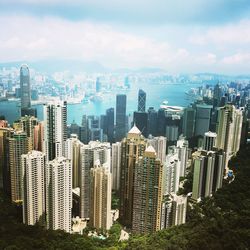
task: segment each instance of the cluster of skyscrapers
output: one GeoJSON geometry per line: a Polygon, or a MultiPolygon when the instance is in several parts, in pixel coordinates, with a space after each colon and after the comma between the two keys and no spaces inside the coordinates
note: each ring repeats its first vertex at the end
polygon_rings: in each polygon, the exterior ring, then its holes
{"type": "MultiPolygon", "coordinates": [[[[27,66],[22,66],[20,73],[22,117],[11,126],[4,120],[0,120],[0,161],[2,186],[13,202],[21,203],[23,208],[23,222],[29,225],[39,223],[50,229],[59,229],[72,232],[72,217],[78,217],[88,222],[91,227],[110,229],[114,220],[114,211],[111,210],[112,190],[119,196],[119,222],[136,233],[149,233],[175,225],[185,223],[188,197],[177,193],[184,183],[179,181],[181,177],[186,177],[189,172],[193,172],[192,200],[197,201],[212,194],[222,186],[222,182],[227,172],[227,165],[230,158],[236,154],[242,144],[246,144],[249,131],[250,87],[241,90],[237,96],[224,94],[219,85],[215,85],[212,99],[213,103],[199,101],[184,109],[163,105],[157,112],[151,106],[146,113],[146,93],[140,89],[138,95],[138,110],[134,112],[133,120],[129,120],[126,114],[126,95],[122,94],[116,96],[116,110],[110,108],[103,117],[83,116],[81,127],[76,124],[67,125],[67,102],[44,104],[44,121],[38,121],[30,105],[29,71],[27,66]]],[[[100,84],[97,80],[98,89],[100,84]]]]}

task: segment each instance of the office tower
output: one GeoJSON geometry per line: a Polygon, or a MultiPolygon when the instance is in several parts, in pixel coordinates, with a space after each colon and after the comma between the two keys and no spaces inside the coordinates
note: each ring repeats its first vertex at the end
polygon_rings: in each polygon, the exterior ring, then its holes
{"type": "Polygon", "coordinates": [[[96,80],[96,93],[99,93],[101,90],[101,82],[99,76],[96,80]]]}
{"type": "Polygon", "coordinates": [[[82,120],[82,125],[80,131],[81,129],[80,133],[81,131],[81,136],[79,137],[80,141],[84,143],[85,144],[87,144],[89,142],[88,135],[88,123],[87,116],[85,115],[83,115],[82,120]]]}
{"type": "Polygon", "coordinates": [[[170,114],[171,115],[167,115],[166,120],[166,136],[169,142],[173,142],[177,141],[180,133],[180,122],[181,120],[180,115],[170,114]]]}
{"type": "Polygon", "coordinates": [[[146,108],[146,92],[144,92],[141,88],[138,93],[138,112],[145,112],[146,108]]]}
{"type": "Polygon", "coordinates": [[[189,145],[187,140],[185,140],[185,137],[180,137],[178,141],[177,140],[177,145],[176,150],[177,148],[178,155],[180,162],[180,177],[184,177],[186,175],[186,171],[188,160],[188,145],[189,145]]]}
{"type": "Polygon", "coordinates": [[[215,191],[222,186],[223,175],[226,163],[226,154],[222,151],[215,152],[213,151],[208,151],[202,150],[204,151],[198,151],[193,154],[193,162],[194,174],[193,179],[192,198],[196,200],[205,197],[209,196],[215,191]]]}
{"type": "Polygon", "coordinates": [[[8,196],[10,197],[11,193],[11,189],[10,172],[10,166],[8,161],[9,159],[8,138],[11,138],[13,135],[14,131],[12,128],[2,127],[0,129],[0,187],[3,188],[4,193],[8,196]]]}
{"type": "Polygon", "coordinates": [[[126,76],[124,80],[124,86],[128,88],[129,90],[130,86],[130,81],[128,76],[126,76]]]}
{"type": "Polygon", "coordinates": [[[161,163],[165,163],[166,158],[167,142],[167,138],[162,136],[157,137],[149,136],[148,141],[147,139],[148,145],[154,146],[152,147],[155,149],[157,157],[158,158],[160,159],[161,163]]]}
{"type": "Polygon", "coordinates": [[[97,140],[102,142],[103,140],[103,129],[101,127],[100,121],[100,117],[96,116],[88,116],[88,137],[89,141],[97,141],[97,140]]]}
{"type": "Polygon", "coordinates": [[[135,164],[138,160],[139,156],[143,156],[147,143],[146,139],[142,136],[140,131],[135,125],[128,133],[127,137],[122,140],[121,159],[121,166],[120,189],[120,204],[119,215],[121,223],[126,226],[130,228],[132,227],[133,205],[134,178],[135,164]]]}
{"type": "Polygon", "coordinates": [[[20,131],[13,133],[13,137],[9,138],[8,139],[8,148],[9,156],[8,160],[10,172],[11,188],[11,198],[13,202],[18,202],[22,200],[22,191],[23,183],[22,176],[21,159],[21,155],[23,154],[27,154],[28,152],[28,141],[26,133],[20,131]]]}
{"type": "Polygon", "coordinates": [[[177,193],[177,192],[179,188],[180,168],[180,162],[178,154],[178,152],[175,146],[171,146],[170,148],[169,146],[169,151],[166,157],[166,160],[164,165],[163,180],[163,192],[164,194],[177,193]]]}
{"type": "Polygon", "coordinates": [[[209,131],[210,132],[206,132],[204,136],[204,144],[203,149],[209,151],[213,150],[213,148],[214,148],[216,144],[216,140],[217,134],[213,132],[209,131]]]}
{"type": "Polygon", "coordinates": [[[31,151],[27,154],[23,154],[21,158],[22,158],[22,172],[23,186],[22,190],[23,210],[23,223],[30,225],[34,225],[38,223],[44,226],[46,222],[45,211],[46,213],[45,196],[45,169],[46,163],[45,154],[41,152],[37,151],[31,151]]]}
{"type": "Polygon", "coordinates": [[[169,194],[171,195],[164,196],[165,200],[162,204],[161,219],[161,229],[164,229],[169,227],[183,224],[186,222],[187,204],[187,197],[185,196],[178,196],[175,194],[169,194]]]}
{"type": "Polygon", "coordinates": [[[31,98],[30,81],[30,76],[29,69],[27,65],[22,65],[20,69],[20,81],[21,99],[21,109],[26,109],[31,107],[31,98]]]}
{"type": "Polygon", "coordinates": [[[159,159],[157,159],[156,153],[153,147],[151,145],[146,148],[143,157],[139,157],[135,165],[134,176],[134,183],[133,206],[133,210],[132,231],[136,233],[151,233],[160,230],[161,207],[162,199],[162,178],[163,166],[159,159]]]}
{"type": "Polygon", "coordinates": [[[148,110],[148,134],[150,134],[154,136],[157,136],[158,128],[157,120],[158,118],[157,112],[155,111],[153,107],[150,107],[148,110]]]}
{"type": "Polygon", "coordinates": [[[71,134],[71,138],[68,138],[65,143],[65,148],[64,157],[71,160],[72,170],[72,187],[73,189],[79,187],[80,187],[80,177],[81,157],[81,148],[83,145],[83,144],[78,138],[76,134],[71,134]]]}
{"type": "Polygon", "coordinates": [[[166,136],[166,117],[165,110],[163,109],[159,109],[158,112],[157,117],[158,117],[157,121],[158,127],[158,136],[166,136]]]}
{"type": "Polygon", "coordinates": [[[116,191],[119,191],[120,187],[120,180],[121,162],[121,142],[117,142],[112,144],[112,154],[111,152],[112,157],[111,164],[112,182],[112,189],[116,191]]]}
{"type": "Polygon", "coordinates": [[[120,141],[125,137],[126,131],[126,95],[122,94],[118,94],[116,97],[116,133],[115,137],[116,141],[120,141]]]}
{"type": "Polygon", "coordinates": [[[106,115],[107,123],[106,121],[107,127],[107,132],[108,142],[112,143],[113,141],[114,143],[114,108],[110,108],[106,110],[106,115]]]}
{"type": "Polygon", "coordinates": [[[44,124],[43,122],[39,122],[38,124],[34,126],[34,132],[33,132],[34,134],[33,149],[37,151],[42,151],[43,149],[44,132],[44,124]]]}
{"type": "Polygon", "coordinates": [[[195,122],[196,110],[192,107],[188,107],[184,109],[183,120],[182,131],[183,129],[183,135],[188,139],[192,138],[194,136],[195,122]]]}
{"type": "Polygon", "coordinates": [[[56,157],[60,157],[63,155],[65,142],[67,138],[67,102],[62,102],[64,103],[56,103],[44,105],[44,144],[43,142],[44,151],[47,157],[47,160],[50,161],[56,158],[56,157]]]}
{"type": "Polygon", "coordinates": [[[218,107],[220,103],[221,98],[223,94],[222,91],[222,89],[219,84],[216,84],[214,88],[213,95],[213,97],[214,107],[218,107]]]}
{"type": "Polygon", "coordinates": [[[140,130],[144,137],[147,137],[148,135],[148,114],[145,112],[134,112],[134,123],[139,130],[140,130]]]}
{"type": "Polygon", "coordinates": [[[203,136],[205,132],[209,131],[211,115],[211,111],[213,107],[214,106],[201,104],[196,104],[196,110],[195,127],[195,136],[203,136]]]}
{"type": "Polygon", "coordinates": [[[102,165],[98,159],[94,164],[94,168],[91,168],[90,173],[90,225],[98,229],[102,229],[109,230],[112,224],[111,217],[111,201],[112,189],[111,191],[112,179],[111,174],[109,170],[109,166],[105,164],[102,165]]]}
{"type": "Polygon", "coordinates": [[[92,141],[87,145],[83,145],[81,148],[81,157],[80,178],[81,178],[80,183],[80,191],[81,195],[80,200],[80,217],[83,218],[89,218],[90,200],[90,169],[94,167],[94,163],[98,160],[100,161],[100,164],[106,164],[110,172],[111,160],[111,155],[110,144],[108,143],[103,143],[96,141],[92,141]]]}
{"type": "Polygon", "coordinates": [[[72,198],[72,170],[71,161],[63,157],[58,157],[53,160],[48,162],[46,169],[46,206],[47,224],[47,228],[55,230],[59,229],[67,232],[71,232],[71,220],[72,198]]]}
{"type": "Polygon", "coordinates": [[[216,129],[217,136],[216,143],[216,147],[220,149],[223,149],[227,154],[227,160],[229,160],[231,156],[236,154],[238,152],[240,144],[241,134],[243,115],[242,116],[242,111],[243,110],[237,109],[231,104],[227,104],[227,105],[223,107],[218,110],[218,117],[216,129]]]}

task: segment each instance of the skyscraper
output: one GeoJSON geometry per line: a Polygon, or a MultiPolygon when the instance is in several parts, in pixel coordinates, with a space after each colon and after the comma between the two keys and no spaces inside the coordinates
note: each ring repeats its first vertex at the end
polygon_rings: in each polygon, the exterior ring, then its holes
{"type": "Polygon", "coordinates": [[[186,171],[188,160],[188,142],[184,137],[180,137],[178,141],[177,140],[177,145],[176,150],[177,148],[178,155],[180,162],[180,177],[182,177],[186,175],[186,171]]]}
{"type": "Polygon", "coordinates": [[[46,210],[45,201],[46,200],[45,193],[45,169],[46,161],[45,156],[42,152],[36,151],[31,151],[27,154],[22,155],[22,170],[23,186],[22,190],[23,210],[23,223],[30,225],[34,225],[38,223],[45,226],[46,219],[45,214],[46,210]]]}
{"type": "Polygon", "coordinates": [[[90,214],[89,215],[90,209],[90,170],[94,167],[94,163],[98,160],[100,161],[100,164],[106,164],[106,168],[107,166],[110,172],[111,160],[111,155],[110,144],[108,143],[103,143],[96,141],[92,141],[87,145],[83,145],[81,148],[81,153],[80,151],[81,156],[80,177],[81,178],[80,183],[80,191],[81,195],[80,200],[80,217],[83,218],[89,218],[90,214]]]}
{"type": "Polygon", "coordinates": [[[204,150],[210,151],[214,149],[212,148],[214,148],[216,144],[216,140],[217,134],[213,132],[209,131],[210,132],[206,132],[204,136],[204,147],[203,145],[204,150]]]}
{"type": "Polygon", "coordinates": [[[169,227],[178,225],[183,224],[186,222],[187,202],[187,197],[185,196],[178,196],[175,194],[171,194],[164,196],[164,202],[162,203],[161,220],[161,229],[164,229],[169,227]]]}
{"type": "Polygon", "coordinates": [[[58,157],[52,161],[48,162],[46,173],[46,204],[47,224],[47,228],[55,230],[59,229],[67,232],[71,232],[71,220],[72,198],[72,170],[71,161],[63,157],[58,157]]]}
{"type": "Polygon", "coordinates": [[[145,137],[149,136],[148,135],[148,113],[144,112],[134,112],[134,123],[145,137]]]}
{"type": "Polygon", "coordinates": [[[188,139],[192,138],[194,136],[195,122],[196,111],[195,110],[193,107],[188,107],[184,109],[183,119],[183,123],[182,127],[184,136],[188,139]]]}
{"type": "Polygon", "coordinates": [[[164,165],[163,180],[163,192],[164,194],[177,193],[177,192],[179,188],[180,168],[181,167],[177,149],[175,146],[171,146],[170,148],[169,146],[169,151],[166,157],[166,161],[164,165]]]}
{"type": "Polygon", "coordinates": [[[196,110],[195,127],[195,136],[203,136],[205,132],[209,131],[211,115],[211,111],[213,107],[214,106],[208,105],[204,105],[196,104],[196,110]]]}
{"type": "Polygon", "coordinates": [[[9,147],[8,138],[11,138],[13,135],[14,131],[12,128],[2,127],[0,129],[0,174],[0,182],[1,180],[0,186],[2,187],[5,194],[10,197],[11,193],[11,183],[10,174],[9,155],[9,147]]]}
{"type": "Polygon", "coordinates": [[[90,171],[90,225],[98,229],[102,228],[103,229],[109,230],[111,226],[111,193],[112,195],[111,189],[112,181],[111,174],[109,168],[106,164],[101,165],[99,160],[97,160],[94,165],[94,166],[90,171]]]}
{"type": "Polygon", "coordinates": [[[144,92],[141,88],[138,93],[138,112],[145,112],[146,108],[146,92],[144,92]]]}
{"type": "Polygon", "coordinates": [[[20,69],[20,81],[21,99],[21,109],[31,108],[31,97],[30,80],[30,76],[29,69],[27,65],[22,65],[20,69]]]}
{"type": "Polygon", "coordinates": [[[111,164],[112,182],[112,189],[116,191],[119,191],[120,187],[120,180],[121,162],[121,142],[117,142],[112,144],[112,152],[111,156],[112,156],[111,164]]]}
{"type": "Polygon", "coordinates": [[[43,144],[45,154],[46,152],[47,160],[49,161],[62,156],[64,151],[65,142],[67,138],[67,102],[62,102],[64,103],[55,103],[44,105],[44,142],[43,144]]]}
{"type": "Polygon", "coordinates": [[[156,137],[149,136],[148,140],[147,141],[149,145],[153,146],[156,152],[157,158],[159,158],[162,164],[163,163],[164,165],[166,158],[167,142],[167,138],[162,136],[156,137]]]}
{"type": "Polygon", "coordinates": [[[81,157],[81,148],[83,145],[83,143],[78,140],[77,135],[73,134],[71,134],[71,138],[68,138],[65,143],[65,148],[64,157],[71,160],[72,170],[72,188],[80,187],[80,183],[81,177],[80,177],[81,157]]]}
{"type": "Polygon", "coordinates": [[[116,141],[120,141],[125,137],[126,131],[126,95],[122,94],[118,94],[116,97],[116,132],[116,136],[115,137],[116,141]]]}
{"type": "Polygon", "coordinates": [[[127,137],[123,139],[122,143],[121,160],[121,166],[120,189],[120,204],[119,215],[121,223],[131,228],[132,227],[133,205],[134,178],[135,170],[135,163],[139,160],[139,156],[143,156],[147,143],[145,138],[141,134],[141,132],[135,125],[128,133],[127,137]]]}
{"type": "Polygon", "coordinates": [[[26,133],[22,132],[23,131],[19,131],[14,133],[13,137],[9,138],[8,139],[8,153],[9,151],[8,160],[10,172],[11,188],[11,198],[13,202],[18,202],[22,200],[22,194],[23,180],[22,176],[21,155],[23,154],[27,154],[28,152],[28,141],[26,133]]]}
{"type": "Polygon", "coordinates": [[[223,175],[226,164],[226,153],[221,150],[212,151],[208,151],[202,150],[204,151],[198,151],[193,154],[193,158],[194,174],[193,179],[192,198],[196,200],[205,197],[209,196],[215,191],[222,186],[223,175]]]}
{"type": "Polygon", "coordinates": [[[107,132],[108,142],[112,143],[113,141],[114,143],[114,108],[110,108],[106,110],[107,127],[107,132]]]}
{"type": "Polygon", "coordinates": [[[150,134],[154,136],[157,136],[158,128],[157,120],[158,118],[157,112],[155,111],[153,107],[150,107],[148,110],[148,134],[150,134]]]}
{"type": "Polygon", "coordinates": [[[216,130],[217,136],[216,143],[216,147],[225,151],[227,155],[227,160],[229,160],[231,156],[236,154],[238,152],[240,145],[241,134],[242,124],[243,119],[242,110],[238,109],[235,108],[235,106],[231,104],[227,104],[227,105],[219,109],[216,130]]]}
{"type": "Polygon", "coordinates": [[[156,153],[153,147],[151,145],[146,148],[143,157],[139,157],[138,161],[135,165],[134,180],[133,209],[132,231],[136,233],[151,233],[155,231],[160,230],[161,206],[162,200],[162,178],[163,166],[159,159],[156,158],[156,153]]]}

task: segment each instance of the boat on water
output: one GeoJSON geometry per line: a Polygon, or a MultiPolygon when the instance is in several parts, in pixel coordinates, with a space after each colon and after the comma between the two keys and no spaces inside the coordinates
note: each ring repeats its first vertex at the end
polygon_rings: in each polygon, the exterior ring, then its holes
{"type": "Polygon", "coordinates": [[[174,106],[168,105],[168,101],[165,100],[165,102],[164,100],[160,106],[161,109],[165,109],[167,111],[179,112],[183,111],[184,108],[180,106],[174,106]]]}

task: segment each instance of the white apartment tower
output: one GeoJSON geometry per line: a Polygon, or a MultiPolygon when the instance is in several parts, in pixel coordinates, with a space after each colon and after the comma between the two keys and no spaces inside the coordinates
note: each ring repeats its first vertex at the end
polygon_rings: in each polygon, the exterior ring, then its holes
{"type": "Polygon", "coordinates": [[[66,138],[67,140],[67,102],[62,102],[64,103],[55,103],[44,105],[44,135],[43,150],[47,157],[47,160],[50,161],[56,158],[56,157],[60,157],[63,156],[64,149],[66,138]]]}
{"type": "Polygon", "coordinates": [[[23,209],[23,223],[30,225],[34,225],[38,223],[44,226],[46,221],[45,214],[45,167],[46,163],[45,154],[41,152],[37,151],[31,151],[27,154],[23,154],[21,158],[22,168],[23,187],[22,191],[23,209]]]}
{"type": "Polygon", "coordinates": [[[59,229],[67,232],[71,232],[71,219],[72,197],[72,170],[71,161],[63,157],[58,157],[52,161],[48,162],[46,173],[46,201],[47,223],[47,228],[55,230],[59,229]]]}

